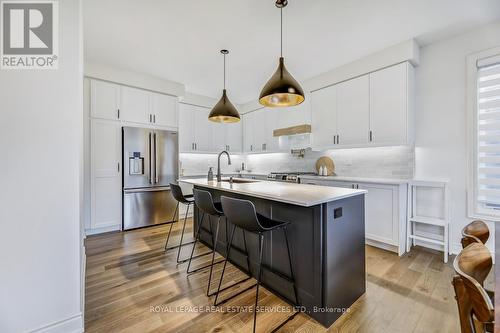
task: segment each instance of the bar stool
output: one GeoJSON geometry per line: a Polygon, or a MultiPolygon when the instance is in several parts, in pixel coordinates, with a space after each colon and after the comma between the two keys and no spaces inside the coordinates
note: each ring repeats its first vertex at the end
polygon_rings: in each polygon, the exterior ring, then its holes
{"type": "MultiPolygon", "coordinates": [[[[193,191],[194,199],[196,206],[202,213],[201,219],[197,227],[195,239],[192,249],[187,269],[187,274],[191,274],[206,268],[210,267],[209,278],[207,288],[207,296],[211,296],[216,293],[210,293],[210,287],[212,278],[213,268],[215,264],[221,263],[225,260],[215,262],[216,247],[217,245],[221,219],[224,215],[221,203],[213,201],[211,193],[204,190],[194,189],[193,191]],[[200,238],[201,231],[204,231],[212,236],[212,243],[213,247],[211,252],[206,253],[193,257],[195,247],[200,238]],[[212,253],[211,263],[190,271],[190,268],[192,259],[201,256],[212,253]],[[215,236],[211,229],[212,229],[211,216],[217,217],[215,236]],[[209,228],[208,230],[201,225],[203,224],[205,215],[208,216],[209,228]]],[[[244,279],[224,288],[226,289],[251,278],[251,277],[248,273],[248,278],[244,279]]],[[[225,219],[226,225],[226,244],[228,244],[228,232],[227,219],[225,219]]],[[[245,254],[247,259],[248,269],[249,270],[248,252],[246,249],[246,240],[245,242],[245,254]]]]}
{"type": "MultiPolygon", "coordinates": [[[[259,239],[259,257],[256,290],[253,326],[253,333],[256,329],[256,322],[259,288],[261,282],[262,270],[263,268],[285,279],[292,284],[294,293],[295,301],[294,306],[297,306],[299,302],[298,299],[290,250],[286,228],[290,223],[271,219],[257,213],[254,205],[251,201],[232,198],[221,196],[221,202],[223,210],[228,220],[233,226],[231,233],[228,251],[224,264],[221,276],[219,283],[219,287],[216,293],[215,302],[216,306],[223,303],[241,293],[241,292],[219,303],[217,301],[225,270],[230,253],[232,243],[236,227],[258,235],[259,239]],[[284,233],[288,257],[290,272],[290,277],[284,274],[262,264],[263,248],[264,238],[267,233],[280,228],[284,233]]],[[[298,313],[296,312],[272,331],[275,331],[283,326],[287,322],[293,318],[298,313]]]]}
{"type": "Polygon", "coordinates": [[[193,195],[184,195],[180,186],[176,184],[170,183],[170,187],[172,192],[173,197],[177,200],[177,204],[174,212],[173,221],[170,225],[170,228],[167,235],[166,243],[164,248],[166,252],[171,249],[178,248],[177,259],[177,263],[183,263],[190,259],[179,260],[181,248],[186,245],[192,244],[196,241],[191,241],[183,244],[183,240],[186,224],[187,218],[190,206],[194,204],[194,200],[193,195]],[[183,225],[180,242],[179,245],[168,247],[168,244],[172,229],[173,224],[179,221],[175,221],[175,217],[178,211],[180,203],[187,205],[187,207],[183,225]]]}

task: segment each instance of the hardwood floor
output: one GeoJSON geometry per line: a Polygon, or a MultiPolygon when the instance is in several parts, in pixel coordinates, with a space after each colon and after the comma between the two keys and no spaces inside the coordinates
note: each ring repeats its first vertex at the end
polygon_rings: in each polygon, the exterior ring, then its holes
{"type": "MultiPolygon", "coordinates": [[[[237,311],[236,307],[253,306],[255,287],[224,305],[223,311],[191,311],[193,306],[211,306],[214,298],[205,297],[208,269],[189,276],[185,273],[187,264],[176,265],[175,261],[176,251],[172,250],[166,255],[163,250],[167,227],[166,225],[122,233],[113,233],[88,237],[86,241],[87,255],[85,321],[86,332],[252,332],[253,312],[237,311]]],[[[367,292],[330,328],[326,329],[304,314],[300,314],[281,328],[280,332],[432,332],[460,332],[458,314],[451,281],[454,272],[451,263],[443,264],[442,253],[416,247],[408,254],[400,258],[393,253],[367,246],[367,292]]],[[[269,332],[291,314],[263,312],[257,315],[257,332],[269,332]]],[[[275,307],[284,306],[288,309],[288,305],[262,287],[258,306],[275,307]]],[[[229,264],[224,283],[229,284],[246,276],[234,267],[229,264]]],[[[224,293],[223,297],[255,282],[249,281],[224,293]]],[[[222,265],[216,265],[213,289],[218,282],[222,265]]],[[[177,224],[173,244],[177,244],[180,231],[177,224]]],[[[207,262],[210,256],[199,258],[196,264],[200,265],[207,262]]],[[[196,250],[200,253],[208,249],[201,244],[196,250]]],[[[182,255],[187,256],[191,246],[187,246],[182,255]]],[[[193,231],[189,225],[188,236],[193,231]]]]}

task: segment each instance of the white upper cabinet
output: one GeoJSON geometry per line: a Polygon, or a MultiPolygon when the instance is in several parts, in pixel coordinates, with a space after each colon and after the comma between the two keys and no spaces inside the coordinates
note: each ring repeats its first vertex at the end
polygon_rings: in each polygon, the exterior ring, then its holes
{"type": "Polygon", "coordinates": [[[118,120],[135,123],[169,127],[178,127],[177,104],[177,98],[175,97],[121,85],[90,79],[91,93],[90,100],[92,118],[96,118],[112,120],[118,120]]]}
{"type": "Polygon", "coordinates": [[[122,86],[121,89],[121,98],[120,107],[121,119],[125,121],[139,123],[153,123],[152,116],[150,112],[150,92],[144,90],[122,86]]]}
{"type": "Polygon", "coordinates": [[[180,152],[188,152],[211,153],[218,152],[225,150],[232,152],[242,152],[242,126],[241,122],[237,123],[215,123],[207,119],[211,109],[203,107],[180,103],[179,106],[179,142],[180,152]]]}
{"type": "Polygon", "coordinates": [[[178,117],[179,115],[179,148],[180,152],[190,152],[195,150],[194,147],[195,140],[194,133],[195,130],[194,125],[194,106],[186,104],[180,103],[178,117]]]}
{"type": "Polygon", "coordinates": [[[378,145],[391,144],[406,144],[408,132],[407,128],[408,124],[408,69],[409,65],[406,62],[398,65],[374,72],[370,74],[370,120],[371,142],[378,145]]]}
{"type": "Polygon", "coordinates": [[[414,128],[413,110],[414,96],[414,69],[408,62],[385,68],[366,75],[342,82],[329,87],[311,92],[312,145],[315,149],[383,146],[413,144],[414,128]]]}
{"type": "Polygon", "coordinates": [[[174,127],[178,127],[177,104],[177,98],[175,97],[162,94],[154,93],[150,93],[150,112],[153,116],[153,121],[155,125],[159,126],[174,127]]]}
{"type": "Polygon", "coordinates": [[[208,152],[213,151],[213,129],[212,122],[208,120],[208,116],[211,110],[206,108],[200,107],[195,107],[194,120],[194,127],[195,141],[194,139],[195,146],[195,150],[201,152],[208,152]]]}
{"type": "Polygon", "coordinates": [[[364,145],[368,144],[369,138],[369,114],[370,110],[369,93],[369,76],[365,75],[360,77],[337,84],[337,142],[339,146],[360,145],[364,145]]]}
{"type": "Polygon", "coordinates": [[[212,144],[214,152],[215,151],[220,151],[227,150],[226,139],[226,125],[228,124],[211,122],[210,124],[212,128],[213,139],[212,144]]]}
{"type": "Polygon", "coordinates": [[[329,147],[336,144],[337,128],[337,88],[335,85],[312,92],[311,95],[311,100],[312,112],[311,116],[312,120],[311,124],[312,128],[312,143],[314,147],[329,147]]]}
{"type": "Polygon", "coordinates": [[[280,118],[281,112],[287,112],[282,108],[264,108],[245,114],[242,119],[244,130],[244,151],[248,153],[265,152],[274,152],[279,151],[279,138],[273,136],[273,130],[280,128],[279,120],[280,118]]]}
{"type": "Polygon", "coordinates": [[[279,137],[274,137],[273,133],[276,129],[280,128],[279,123],[280,116],[284,115],[280,108],[265,108],[263,112],[264,112],[265,116],[264,118],[265,122],[265,134],[264,151],[273,152],[279,150],[279,137]]]}
{"type": "Polygon", "coordinates": [[[254,128],[253,117],[254,112],[249,112],[251,113],[247,113],[242,116],[243,126],[243,146],[244,144],[243,151],[246,152],[251,152],[253,151],[254,137],[253,126],[254,128]]]}
{"type": "Polygon", "coordinates": [[[243,149],[242,144],[243,135],[242,137],[242,119],[239,121],[241,122],[224,124],[223,125],[226,130],[226,140],[227,150],[232,153],[238,152],[242,152],[243,149]]]}
{"type": "Polygon", "coordinates": [[[120,94],[120,86],[115,84],[102,81],[95,80],[91,80],[91,116],[95,118],[107,119],[112,120],[118,120],[120,116],[119,104],[120,94]]]}

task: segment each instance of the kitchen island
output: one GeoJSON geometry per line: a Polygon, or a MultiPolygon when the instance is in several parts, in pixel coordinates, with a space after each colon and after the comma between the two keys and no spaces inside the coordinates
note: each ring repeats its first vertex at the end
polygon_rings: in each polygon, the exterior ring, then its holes
{"type": "MultiPolygon", "coordinates": [[[[221,195],[253,201],[258,213],[274,219],[290,222],[288,230],[299,302],[304,311],[327,328],[344,313],[365,291],[365,244],[364,215],[364,190],[317,186],[313,185],[236,179],[232,182],[226,179],[219,183],[202,179],[184,179],[179,181],[191,184],[196,188],[210,191],[215,201],[219,201],[221,195]]],[[[277,230],[264,240],[263,264],[288,276],[289,271],[285,241],[283,231],[277,230]]],[[[250,261],[250,272],[247,271],[246,258],[239,251],[231,251],[230,262],[255,277],[257,272],[258,252],[258,236],[247,232],[246,237],[250,261]]],[[[262,285],[290,303],[293,303],[293,288],[282,276],[263,270],[262,285]]],[[[216,248],[221,255],[226,256],[226,231],[223,219],[216,248]]],[[[233,245],[241,249],[245,249],[242,232],[236,232],[233,245]]],[[[213,247],[211,237],[205,233],[201,233],[202,240],[208,247],[213,247]]],[[[195,224],[199,223],[200,215],[195,208],[194,215],[195,224]]]]}

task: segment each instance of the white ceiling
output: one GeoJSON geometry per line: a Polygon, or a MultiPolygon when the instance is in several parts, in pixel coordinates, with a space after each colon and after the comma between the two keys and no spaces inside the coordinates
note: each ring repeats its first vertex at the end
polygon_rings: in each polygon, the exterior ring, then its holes
{"type": "MultiPolygon", "coordinates": [[[[86,60],[149,74],[185,84],[189,92],[219,98],[222,87],[222,55],[218,52],[222,47],[231,50],[227,60],[228,70],[228,93],[233,102],[242,103],[257,99],[260,89],[276,68],[279,54],[279,11],[272,0],[84,0],[84,36],[86,60]]],[[[289,5],[284,10],[284,54],[288,69],[299,81],[307,79],[366,55],[411,38],[418,38],[419,43],[428,43],[434,39],[449,36],[500,19],[500,0],[289,0],[289,5]]]]}

